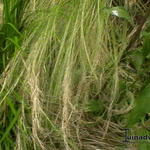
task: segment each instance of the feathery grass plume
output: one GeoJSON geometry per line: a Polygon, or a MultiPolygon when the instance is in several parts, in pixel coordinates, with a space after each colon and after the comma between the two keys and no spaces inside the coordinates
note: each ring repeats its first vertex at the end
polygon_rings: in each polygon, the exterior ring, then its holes
{"type": "MultiPolygon", "coordinates": [[[[24,6],[23,12],[20,20],[22,26],[21,35],[22,40],[20,46],[20,51],[16,51],[5,71],[7,74],[1,85],[1,99],[0,103],[1,107],[10,109],[14,113],[11,117],[13,122],[6,131],[2,139],[0,139],[1,149],[6,149],[5,139],[11,145],[9,148],[13,145],[16,150],[28,150],[32,149],[37,150],[94,150],[98,149],[109,150],[114,150],[123,145],[121,141],[123,122],[123,118],[119,116],[124,114],[132,109],[134,87],[131,92],[127,89],[136,81],[137,76],[126,62],[121,60],[129,43],[129,26],[132,27],[127,17],[123,14],[118,19],[118,9],[122,14],[126,11],[122,8],[118,8],[115,12],[116,16],[111,15],[111,9],[114,5],[112,1],[98,0],[84,0],[80,1],[74,0],[30,0],[28,4],[24,6]],[[15,145],[11,144],[12,132],[15,145]],[[84,108],[90,105],[88,110],[84,108]],[[120,119],[116,120],[116,115],[120,119]]],[[[119,1],[119,4],[127,8],[129,7],[119,1]]],[[[137,89],[140,85],[140,81],[135,84],[137,89]]],[[[5,114],[5,110],[0,114],[5,114]]],[[[10,119],[6,119],[5,123],[10,119]]]]}

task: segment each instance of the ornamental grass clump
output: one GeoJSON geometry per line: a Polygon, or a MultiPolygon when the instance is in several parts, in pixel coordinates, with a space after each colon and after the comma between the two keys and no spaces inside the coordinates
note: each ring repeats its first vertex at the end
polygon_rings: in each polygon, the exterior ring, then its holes
{"type": "Polygon", "coordinates": [[[0,103],[1,107],[0,116],[3,120],[0,125],[3,130],[0,134],[2,137],[0,140],[1,149],[32,150],[94,150],[98,149],[109,150],[114,150],[125,145],[122,141],[123,133],[122,128],[125,127],[126,121],[125,115],[133,108],[134,93],[142,87],[142,79],[136,81],[138,76],[134,69],[130,66],[127,48],[130,42],[131,34],[135,26],[133,18],[131,16],[132,12],[131,7],[134,7],[136,13],[142,6],[138,4],[132,4],[132,6],[120,2],[112,3],[111,1],[99,0],[85,0],[81,1],[51,0],[40,1],[36,0],[21,4],[23,9],[20,18],[20,24],[14,26],[13,22],[10,26],[21,34],[15,35],[19,40],[11,40],[15,46],[15,50],[9,60],[2,74],[1,81],[1,99],[0,103]],[[131,15],[127,10],[131,10],[131,15]]]}

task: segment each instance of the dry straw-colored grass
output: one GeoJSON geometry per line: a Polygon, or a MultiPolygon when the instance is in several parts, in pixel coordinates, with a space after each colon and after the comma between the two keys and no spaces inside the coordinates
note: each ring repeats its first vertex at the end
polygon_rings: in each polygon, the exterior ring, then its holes
{"type": "Polygon", "coordinates": [[[17,92],[21,98],[21,111],[17,127],[16,150],[29,150],[31,149],[38,150],[116,150],[123,145],[122,140],[123,133],[121,129],[124,125],[120,118],[116,120],[117,115],[124,114],[132,109],[132,102],[128,104],[128,99],[134,100],[131,93],[124,93],[124,97],[120,91],[120,82],[125,78],[127,84],[133,83],[135,78],[127,64],[121,62],[122,56],[128,44],[128,22],[124,20],[118,20],[103,10],[103,8],[112,6],[111,1],[101,0],[85,0],[81,1],[57,0],[34,1],[29,2],[22,17],[24,37],[21,49],[13,58],[8,65],[9,70],[7,76],[4,80],[1,92],[5,89],[8,95],[17,92]],[[104,106],[104,110],[99,116],[95,116],[90,112],[85,111],[86,104],[93,100],[101,101],[104,106]]]}

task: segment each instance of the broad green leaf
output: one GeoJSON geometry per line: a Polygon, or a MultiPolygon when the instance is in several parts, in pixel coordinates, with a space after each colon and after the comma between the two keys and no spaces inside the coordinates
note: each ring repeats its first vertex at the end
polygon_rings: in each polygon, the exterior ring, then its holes
{"type": "Polygon", "coordinates": [[[150,84],[149,84],[140,92],[135,101],[135,106],[131,112],[129,113],[128,120],[128,126],[131,127],[142,119],[146,114],[150,112],[150,84]]]}
{"type": "Polygon", "coordinates": [[[101,100],[90,100],[87,105],[86,108],[86,110],[87,112],[100,113],[103,111],[103,105],[101,100]]]}
{"type": "Polygon", "coordinates": [[[144,62],[144,58],[145,59],[142,51],[134,51],[131,55],[131,61],[135,68],[135,69],[139,71],[141,68],[144,62]]]}
{"type": "Polygon", "coordinates": [[[150,53],[145,57],[148,59],[150,59],[150,53]]]}
{"type": "Polygon", "coordinates": [[[133,21],[128,11],[122,7],[112,7],[110,10],[112,15],[116,16],[120,18],[121,18],[128,20],[132,25],[133,23],[133,21]]]}
{"type": "Polygon", "coordinates": [[[143,51],[145,57],[148,57],[150,54],[150,33],[146,33],[145,35],[144,33],[144,40],[143,47],[142,51],[143,51]]]}

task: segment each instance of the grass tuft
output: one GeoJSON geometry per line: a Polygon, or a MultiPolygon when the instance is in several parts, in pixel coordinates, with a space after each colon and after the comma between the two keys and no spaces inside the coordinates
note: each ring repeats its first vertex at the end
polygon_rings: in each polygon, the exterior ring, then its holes
{"type": "MultiPolygon", "coordinates": [[[[33,0],[26,1],[16,0],[12,2],[8,0],[3,0],[4,9],[3,12],[3,22],[0,34],[0,45],[1,49],[0,64],[1,73],[0,84],[0,105],[2,109],[0,111],[0,129],[0,149],[33,150],[94,150],[98,149],[109,150],[115,150],[126,146],[122,142],[123,132],[121,129],[126,127],[128,123],[126,115],[127,114],[134,118],[130,112],[134,107],[135,100],[138,92],[142,89],[145,84],[149,83],[149,72],[145,69],[147,64],[149,64],[149,43],[149,27],[147,13],[148,4],[142,3],[142,1],[129,3],[117,0],[110,1],[100,0],[85,0],[81,1],[69,0],[33,0]],[[145,18],[142,23],[138,23],[136,17],[140,12],[145,18]],[[138,57],[143,60],[136,61],[138,57]],[[139,53],[139,49],[144,51],[139,53]]],[[[137,121],[136,123],[142,123],[137,121]]]]}

